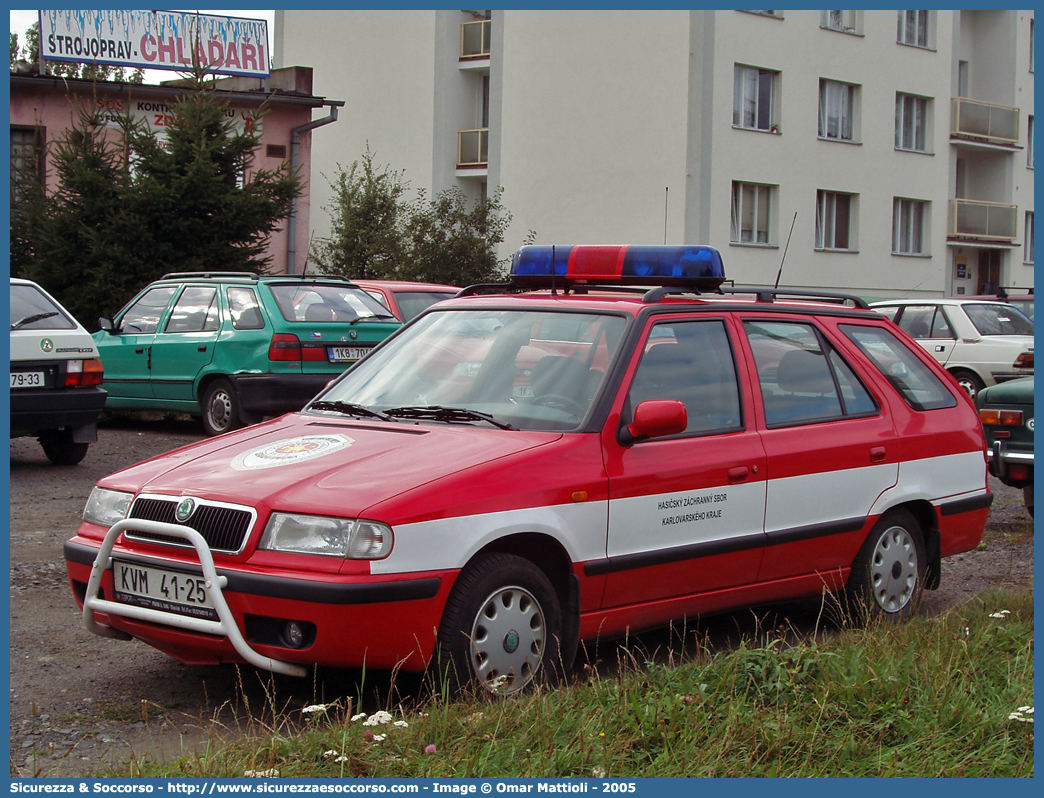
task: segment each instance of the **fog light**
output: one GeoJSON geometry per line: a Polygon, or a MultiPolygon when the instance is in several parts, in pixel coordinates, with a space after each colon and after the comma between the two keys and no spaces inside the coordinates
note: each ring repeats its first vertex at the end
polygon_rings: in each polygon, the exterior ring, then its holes
{"type": "Polygon", "coordinates": [[[295,621],[287,621],[283,627],[283,637],[288,647],[295,648],[301,648],[305,642],[305,632],[299,623],[295,621]]]}

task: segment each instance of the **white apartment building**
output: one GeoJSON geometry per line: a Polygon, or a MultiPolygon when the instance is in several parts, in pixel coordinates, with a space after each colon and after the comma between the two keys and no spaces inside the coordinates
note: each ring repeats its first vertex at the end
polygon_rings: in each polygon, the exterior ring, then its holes
{"type": "Polygon", "coordinates": [[[729,276],[743,284],[774,284],[783,262],[780,286],[848,290],[868,298],[970,294],[1033,285],[1033,10],[813,11],[612,10],[432,11],[276,11],[273,66],[313,66],[315,93],[346,100],[341,119],[315,136],[312,148],[314,233],[328,235],[330,189],[323,178],[366,152],[430,194],[455,185],[477,200],[498,186],[514,219],[500,256],[508,256],[533,230],[537,243],[708,243],[721,249],[729,276]]]}

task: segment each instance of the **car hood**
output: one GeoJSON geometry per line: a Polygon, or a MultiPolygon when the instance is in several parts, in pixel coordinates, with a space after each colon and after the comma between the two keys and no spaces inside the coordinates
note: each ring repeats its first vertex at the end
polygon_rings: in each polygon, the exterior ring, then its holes
{"type": "Polygon", "coordinates": [[[487,464],[560,439],[561,433],[507,431],[462,425],[354,422],[292,414],[273,421],[179,449],[119,471],[99,482],[101,486],[122,491],[191,496],[282,511],[364,517],[367,508],[478,465],[487,464]]]}

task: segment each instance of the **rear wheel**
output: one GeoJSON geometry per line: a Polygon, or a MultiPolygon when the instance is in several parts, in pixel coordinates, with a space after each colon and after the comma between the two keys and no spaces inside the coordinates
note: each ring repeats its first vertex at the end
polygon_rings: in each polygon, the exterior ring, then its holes
{"type": "Polygon", "coordinates": [[[244,420],[238,397],[233,387],[229,381],[223,378],[219,378],[210,383],[205,390],[203,399],[201,403],[203,425],[208,435],[213,436],[220,435],[245,426],[248,422],[244,420]]]}
{"type": "Polygon", "coordinates": [[[40,436],[39,441],[47,458],[52,464],[60,466],[69,466],[79,464],[86,456],[90,443],[78,443],[73,440],[72,431],[67,429],[50,431],[40,436]]]}
{"type": "Polygon", "coordinates": [[[896,509],[887,513],[877,522],[854,561],[846,590],[850,603],[860,619],[874,616],[896,621],[908,617],[917,605],[923,587],[927,560],[920,524],[910,512],[904,509],[896,509]]]}
{"type": "Polygon", "coordinates": [[[978,394],[985,386],[983,380],[973,372],[963,369],[959,369],[951,372],[959,384],[974,401],[978,394]]]}
{"type": "Polygon", "coordinates": [[[438,635],[440,677],[446,679],[452,688],[472,683],[499,695],[519,692],[535,682],[556,674],[561,666],[560,647],[563,624],[558,597],[548,577],[529,560],[511,554],[489,554],[475,561],[462,572],[448,600],[438,635]]]}

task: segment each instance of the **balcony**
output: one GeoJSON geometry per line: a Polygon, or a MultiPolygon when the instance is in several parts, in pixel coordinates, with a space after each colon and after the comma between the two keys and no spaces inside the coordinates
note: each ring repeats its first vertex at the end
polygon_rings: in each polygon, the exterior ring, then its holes
{"type": "Polygon", "coordinates": [[[950,237],[967,238],[986,241],[1013,242],[1017,234],[1017,205],[962,199],[950,199],[950,223],[948,233],[950,237]]]}
{"type": "Polygon", "coordinates": [[[458,149],[457,168],[488,168],[488,144],[489,128],[483,128],[474,130],[464,130],[458,132],[458,149]]]}
{"type": "Polygon", "coordinates": [[[488,60],[490,56],[490,41],[491,21],[490,19],[461,23],[461,46],[460,61],[488,60]]]}
{"type": "Polygon", "coordinates": [[[1020,109],[1016,108],[974,100],[962,97],[954,97],[952,101],[952,116],[951,137],[986,141],[993,144],[1016,145],[1019,140],[1019,123],[1020,109]]]}

